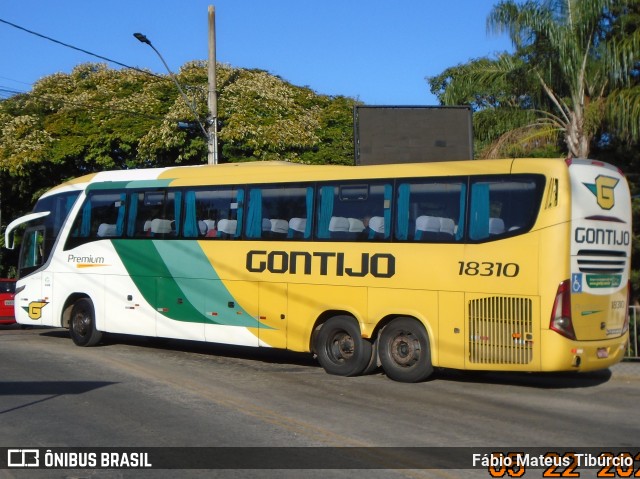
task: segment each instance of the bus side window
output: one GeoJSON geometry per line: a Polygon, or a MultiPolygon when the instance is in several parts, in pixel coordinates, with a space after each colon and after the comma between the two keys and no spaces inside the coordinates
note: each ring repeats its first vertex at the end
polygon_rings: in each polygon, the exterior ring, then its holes
{"type": "Polygon", "coordinates": [[[371,241],[388,240],[391,236],[391,219],[393,187],[391,183],[377,181],[368,183],[348,183],[337,185],[322,185],[319,189],[320,195],[317,212],[317,238],[322,239],[334,239],[348,241],[371,241]]]}
{"type": "Polygon", "coordinates": [[[181,218],[180,211],[182,203],[182,191],[149,190],[130,193],[128,205],[126,234],[128,237],[143,238],[153,237],[158,238],[172,238],[176,237],[181,227],[180,222],[181,218]]]}
{"type": "Polygon", "coordinates": [[[182,238],[196,238],[210,240],[239,238],[242,228],[243,196],[244,190],[224,186],[189,190],[184,193],[184,213],[182,223],[182,238]]]}
{"type": "Polygon", "coordinates": [[[365,229],[358,239],[368,241],[378,241],[391,239],[391,217],[393,197],[393,186],[389,183],[383,184],[371,184],[368,200],[364,206],[365,211],[362,216],[365,229]]]}
{"type": "Polygon", "coordinates": [[[284,240],[291,239],[309,239],[311,235],[311,216],[313,205],[313,187],[293,184],[283,186],[277,185],[261,186],[257,185],[248,189],[248,203],[245,236],[249,239],[284,240]]]}
{"type": "Polygon", "coordinates": [[[461,241],[464,236],[465,205],[466,199],[466,185],[464,181],[459,179],[446,179],[434,178],[408,182],[400,182],[397,187],[396,198],[397,205],[395,225],[395,239],[402,241],[431,242],[454,242],[461,241]]]}
{"type": "Polygon", "coordinates": [[[117,192],[101,192],[99,193],[89,194],[73,224],[72,232],[65,246],[66,249],[78,246],[87,242],[102,239],[121,237],[124,232],[126,209],[126,194],[117,192]]]}

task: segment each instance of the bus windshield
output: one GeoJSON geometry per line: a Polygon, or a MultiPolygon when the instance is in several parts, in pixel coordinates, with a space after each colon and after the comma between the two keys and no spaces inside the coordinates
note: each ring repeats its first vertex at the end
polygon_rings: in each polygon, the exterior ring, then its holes
{"type": "Polygon", "coordinates": [[[67,217],[73,205],[80,194],[79,190],[46,196],[38,200],[32,213],[16,220],[7,229],[7,237],[17,226],[26,225],[26,229],[23,236],[19,264],[19,276],[21,277],[33,271],[46,263],[67,217]]]}

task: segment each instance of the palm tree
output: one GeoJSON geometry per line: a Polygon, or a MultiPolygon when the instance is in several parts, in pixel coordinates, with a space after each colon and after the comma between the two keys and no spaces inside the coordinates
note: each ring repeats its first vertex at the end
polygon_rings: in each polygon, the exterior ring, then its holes
{"type": "MultiPolygon", "coordinates": [[[[640,136],[640,88],[637,75],[640,62],[640,34],[634,14],[640,12],[640,0],[527,0],[523,2],[503,0],[493,8],[487,21],[488,31],[508,34],[515,48],[514,55],[504,54],[494,61],[475,61],[456,71],[445,88],[441,98],[444,103],[457,102],[474,91],[490,91],[498,85],[508,85],[508,93],[517,100],[517,109],[534,110],[534,121],[513,124],[494,144],[491,156],[500,154],[505,145],[516,143],[540,144],[554,137],[563,137],[569,155],[576,157],[588,157],[593,138],[606,124],[610,133],[635,140],[640,136]]],[[[507,105],[499,103],[498,108],[504,109],[507,105]]]]}

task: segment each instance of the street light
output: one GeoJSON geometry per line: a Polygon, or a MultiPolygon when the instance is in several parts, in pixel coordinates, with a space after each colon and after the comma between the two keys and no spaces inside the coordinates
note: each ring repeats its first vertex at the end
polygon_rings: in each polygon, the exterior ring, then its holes
{"type": "Polygon", "coordinates": [[[208,143],[211,141],[210,136],[200,121],[197,113],[195,109],[182,89],[175,76],[162,56],[158,50],[154,46],[151,42],[144,34],[140,33],[134,33],[133,35],[137,40],[150,46],[155,52],[161,60],[170,76],[173,81],[178,89],[181,95],[185,102],[192,112],[199,126],[206,138],[208,143]]]}

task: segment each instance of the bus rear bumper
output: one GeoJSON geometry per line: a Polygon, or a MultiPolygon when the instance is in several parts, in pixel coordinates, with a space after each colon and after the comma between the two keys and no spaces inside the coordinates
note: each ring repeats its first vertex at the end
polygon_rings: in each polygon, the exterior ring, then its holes
{"type": "Polygon", "coordinates": [[[542,350],[546,352],[541,355],[541,371],[591,371],[605,369],[621,361],[624,355],[629,333],[613,339],[593,341],[576,341],[570,340],[553,331],[542,331],[542,350]]]}

